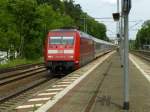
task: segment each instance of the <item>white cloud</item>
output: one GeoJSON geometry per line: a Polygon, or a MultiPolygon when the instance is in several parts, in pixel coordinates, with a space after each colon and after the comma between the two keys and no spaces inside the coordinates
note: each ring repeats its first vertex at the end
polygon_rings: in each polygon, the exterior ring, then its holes
{"type": "Polygon", "coordinates": [[[117,0],[102,0],[102,2],[111,4],[113,4],[111,5],[116,4],[117,0]]]}
{"type": "MultiPolygon", "coordinates": [[[[93,17],[97,17],[101,18],[106,17],[112,17],[112,13],[115,12],[116,12],[117,8],[117,0],[75,0],[75,2],[80,4],[81,5],[83,10],[93,17]]],[[[144,21],[150,19],[150,13],[149,15],[150,9],[150,0],[132,0],[132,8],[130,14],[130,18],[128,18],[132,21],[137,21],[142,20],[144,21]]],[[[107,27],[108,30],[109,28],[108,35],[109,37],[113,36],[112,33],[112,31],[114,35],[116,31],[116,24],[113,22],[104,22],[104,23],[107,27]]],[[[135,38],[136,36],[137,31],[141,28],[142,22],[131,29],[130,32],[130,38],[135,38]]],[[[130,22],[130,26],[132,26],[137,23],[135,22],[130,22]]],[[[108,21],[114,21],[112,20],[105,20],[108,21]]],[[[102,21],[100,20],[99,20],[100,22],[102,21]]],[[[118,0],[120,1],[122,0],[118,0]]]]}

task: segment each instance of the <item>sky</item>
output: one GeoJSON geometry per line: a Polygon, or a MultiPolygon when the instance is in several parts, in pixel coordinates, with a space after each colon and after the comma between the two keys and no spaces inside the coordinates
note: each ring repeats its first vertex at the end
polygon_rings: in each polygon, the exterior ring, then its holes
{"type": "MultiPolygon", "coordinates": [[[[150,19],[150,0],[132,0],[132,8],[130,12],[129,19],[129,38],[131,39],[135,39],[138,29],[140,29],[143,22],[149,19],[150,19]]],[[[81,5],[83,11],[88,13],[91,16],[95,18],[105,18],[110,17],[112,18],[112,13],[116,12],[117,10],[117,0],[74,0],[75,2],[76,3],[81,5]]],[[[116,24],[117,23],[113,22],[113,19],[98,19],[96,20],[102,22],[106,25],[107,29],[107,34],[110,38],[114,38],[116,33],[116,24]]]]}

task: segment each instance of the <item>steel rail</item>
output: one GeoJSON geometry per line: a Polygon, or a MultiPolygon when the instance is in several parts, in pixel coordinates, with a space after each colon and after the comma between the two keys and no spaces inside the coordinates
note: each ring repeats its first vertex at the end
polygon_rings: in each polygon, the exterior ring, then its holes
{"type": "Polygon", "coordinates": [[[42,78],[44,79],[41,79],[35,82],[25,86],[24,87],[20,87],[18,90],[13,92],[14,93],[9,93],[9,94],[2,97],[0,97],[0,104],[1,104],[6,101],[7,101],[12,98],[17,96],[29,90],[34,88],[35,87],[40,85],[50,80],[46,78],[42,78]]]}
{"type": "Polygon", "coordinates": [[[135,50],[137,51],[131,51],[131,53],[139,57],[140,57],[145,60],[149,62],[150,62],[150,51],[145,51],[141,50],[143,51],[139,50],[135,50]]]}
{"type": "Polygon", "coordinates": [[[25,78],[30,77],[37,74],[38,73],[40,73],[46,71],[46,69],[42,68],[43,69],[38,69],[35,71],[30,72],[23,74],[11,77],[7,78],[3,80],[0,80],[0,86],[8,84],[12,82],[20,80],[25,78]]]}
{"type": "Polygon", "coordinates": [[[14,67],[4,68],[0,68],[0,74],[3,73],[5,73],[18,70],[26,69],[31,67],[36,66],[44,65],[44,63],[38,63],[36,64],[26,64],[18,65],[14,67]]]}

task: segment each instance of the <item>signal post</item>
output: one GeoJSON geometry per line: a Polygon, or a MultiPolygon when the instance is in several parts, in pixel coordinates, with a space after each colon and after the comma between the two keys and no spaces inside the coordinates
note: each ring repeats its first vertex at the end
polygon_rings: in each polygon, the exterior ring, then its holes
{"type": "Polygon", "coordinates": [[[124,19],[124,59],[123,57],[124,61],[124,65],[123,70],[124,68],[124,96],[123,109],[125,110],[129,110],[129,53],[128,55],[129,49],[129,41],[128,43],[129,39],[128,40],[129,36],[129,19],[128,21],[129,17],[129,13],[131,8],[131,0],[122,0],[122,15],[124,19]]]}

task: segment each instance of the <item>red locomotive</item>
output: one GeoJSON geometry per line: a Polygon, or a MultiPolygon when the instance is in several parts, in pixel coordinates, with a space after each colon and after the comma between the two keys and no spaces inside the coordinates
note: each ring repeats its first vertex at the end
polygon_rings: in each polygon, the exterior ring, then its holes
{"type": "Polygon", "coordinates": [[[111,50],[113,45],[109,43],[95,38],[85,33],[75,29],[56,29],[58,30],[53,30],[49,32],[47,37],[45,41],[44,56],[46,66],[51,72],[56,73],[66,71],[74,70],[86,64],[91,61],[98,56],[103,53],[105,53],[111,50]]]}

